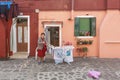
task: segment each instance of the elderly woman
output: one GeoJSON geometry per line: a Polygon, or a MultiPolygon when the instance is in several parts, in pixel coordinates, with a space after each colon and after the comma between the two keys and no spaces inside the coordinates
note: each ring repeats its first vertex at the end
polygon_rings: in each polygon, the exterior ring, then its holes
{"type": "Polygon", "coordinates": [[[44,61],[45,53],[47,49],[46,44],[45,37],[45,33],[41,33],[41,36],[38,40],[38,48],[37,46],[38,56],[37,54],[38,58],[38,64],[39,64],[44,61]]]}

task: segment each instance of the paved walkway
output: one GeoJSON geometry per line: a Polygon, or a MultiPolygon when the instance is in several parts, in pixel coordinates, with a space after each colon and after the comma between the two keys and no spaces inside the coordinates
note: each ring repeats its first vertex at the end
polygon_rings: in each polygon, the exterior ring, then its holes
{"type": "Polygon", "coordinates": [[[87,75],[88,71],[92,70],[96,70],[101,72],[102,75],[101,76],[99,80],[120,80],[120,59],[107,59],[89,58],[84,59],[80,58],[74,58],[74,62],[69,65],[65,63],[61,64],[55,65],[53,59],[46,59],[46,62],[39,65],[36,63],[38,62],[33,59],[35,58],[30,58],[28,59],[14,60],[0,61],[0,80],[93,80],[93,79],[88,77],[87,75]]]}

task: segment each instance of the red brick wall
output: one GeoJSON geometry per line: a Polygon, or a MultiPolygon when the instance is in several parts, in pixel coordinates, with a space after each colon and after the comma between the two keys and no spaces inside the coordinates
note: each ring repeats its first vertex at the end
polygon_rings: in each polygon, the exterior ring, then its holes
{"type": "MultiPolygon", "coordinates": [[[[41,10],[70,10],[71,8],[71,1],[73,0],[15,0],[15,2],[19,4],[21,12],[22,11],[27,11],[32,10],[33,12],[35,8],[39,8],[41,10]]],[[[74,0],[75,2],[75,10],[97,10],[112,9],[120,9],[120,0],[74,0]]],[[[0,0],[1,1],[6,1],[4,0],[0,0]]],[[[10,0],[5,0],[8,1],[10,0]]]]}
{"type": "MultiPolygon", "coordinates": [[[[38,35],[38,14],[31,12],[33,13],[30,12],[26,13],[26,12],[23,14],[31,16],[30,17],[30,56],[34,56],[35,54],[35,50],[37,45],[38,35]]],[[[5,58],[6,56],[6,44],[5,31],[5,26],[4,26],[2,21],[0,19],[0,37],[1,35],[0,40],[0,58],[5,58]]]]}
{"type": "Polygon", "coordinates": [[[38,14],[34,13],[29,13],[30,17],[30,56],[34,56],[35,54],[35,50],[37,45],[38,37],[38,14]]]}
{"type": "Polygon", "coordinates": [[[28,11],[26,8],[32,9],[33,12],[35,8],[41,9],[40,10],[70,10],[71,7],[71,0],[16,0],[16,3],[18,3],[21,11],[25,11],[23,9],[26,9],[28,11]],[[22,9],[22,8],[24,8],[22,9]]]}
{"type": "Polygon", "coordinates": [[[105,10],[107,6],[106,4],[106,0],[75,0],[75,10],[105,10]]]}
{"type": "Polygon", "coordinates": [[[120,9],[120,0],[107,0],[107,8],[110,9],[120,9]]]}
{"type": "MultiPolygon", "coordinates": [[[[16,3],[18,3],[20,8],[20,11],[27,11],[31,10],[29,11],[35,11],[33,10],[37,8],[40,9],[41,11],[44,10],[70,10],[71,8],[71,1],[73,0],[16,0],[16,3]]],[[[74,6],[75,8],[73,9],[78,10],[98,10],[113,9],[120,9],[120,0],[74,0],[75,2],[74,6]]]]}
{"type": "Polygon", "coordinates": [[[0,18],[0,58],[5,58],[6,56],[6,40],[5,31],[5,27],[2,22],[0,18]]]}
{"type": "Polygon", "coordinates": [[[25,12],[24,15],[29,15],[30,17],[30,56],[34,56],[35,54],[35,50],[37,45],[38,37],[38,14],[31,12],[25,12]]]}

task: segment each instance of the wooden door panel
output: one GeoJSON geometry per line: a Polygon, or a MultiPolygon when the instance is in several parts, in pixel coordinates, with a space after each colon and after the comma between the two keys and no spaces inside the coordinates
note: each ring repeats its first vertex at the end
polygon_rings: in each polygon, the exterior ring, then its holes
{"type": "Polygon", "coordinates": [[[17,23],[17,51],[20,52],[27,52],[28,44],[28,32],[27,28],[28,30],[27,23],[25,21],[17,23]],[[27,31],[27,32],[26,33],[26,31],[27,31]]]}

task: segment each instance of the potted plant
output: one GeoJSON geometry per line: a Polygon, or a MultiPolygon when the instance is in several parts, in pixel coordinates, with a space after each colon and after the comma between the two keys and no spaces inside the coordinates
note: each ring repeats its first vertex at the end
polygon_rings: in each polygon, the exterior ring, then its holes
{"type": "Polygon", "coordinates": [[[83,47],[82,50],[84,59],[85,58],[87,57],[88,48],[87,47],[83,47]]]}
{"type": "Polygon", "coordinates": [[[80,39],[78,40],[77,41],[77,45],[81,45],[82,44],[82,40],[80,39]]]}
{"type": "Polygon", "coordinates": [[[82,48],[77,48],[76,50],[79,56],[80,56],[80,55],[82,52],[82,48]]]}
{"type": "Polygon", "coordinates": [[[89,42],[90,46],[93,42],[93,40],[89,40],[88,44],[89,42]]]}
{"type": "Polygon", "coordinates": [[[79,34],[81,37],[83,35],[81,31],[79,34]]]}
{"type": "Polygon", "coordinates": [[[77,52],[79,53],[82,52],[82,48],[77,48],[77,52]]]}
{"type": "Polygon", "coordinates": [[[79,43],[81,45],[84,43],[80,40],[79,43]]]}
{"type": "Polygon", "coordinates": [[[81,40],[77,40],[77,45],[79,45],[79,41],[81,40]]]}
{"type": "Polygon", "coordinates": [[[86,44],[89,44],[89,41],[86,41],[86,44]]]}
{"type": "Polygon", "coordinates": [[[88,44],[88,42],[89,41],[85,40],[84,39],[83,44],[88,44]]]}
{"type": "Polygon", "coordinates": [[[88,48],[87,47],[83,47],[82,50],[84,52],[88,52],[88,48]]]}
{"type": "Polygon", "coordinates": [[[85,44],[88,44],[88,42],[89,41],[85,40],[85,44]]]}

